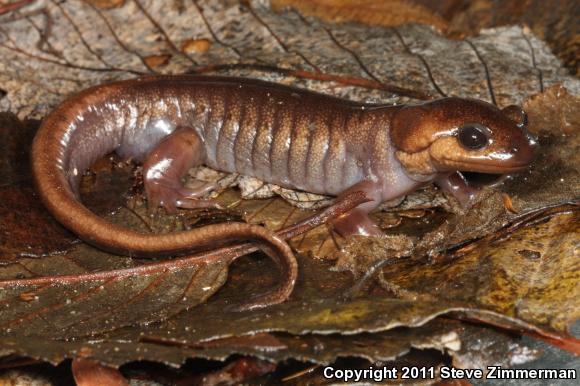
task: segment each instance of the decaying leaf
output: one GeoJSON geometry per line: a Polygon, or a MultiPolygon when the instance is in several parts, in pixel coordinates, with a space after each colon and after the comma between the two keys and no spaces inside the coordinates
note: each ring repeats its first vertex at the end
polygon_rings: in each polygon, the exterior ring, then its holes
{"type": "Polygon", "coordinates": [[[68,248],[74,239],[72,235],[62,227],[54,222],[51,216],[45,210],[35,195],[28,163],[29,151],[33,136],[36,130],[36,125],[30,122],[26,124],[18,120],[14,115],[7,113],[0,113],[0,175],[2,180],[0,187],[0,262],[12,261],[22,256],[41,256],[68,248]],[[25,213],[26,217],[21,216],[25,213]]]}
{"type": "Polygon", "coordinates": [[[61,284],[54,282],[43,282],[37,285],[4,285],[0,297],[3,309],[0,319],[1,328],[7,332],[18,331],[55,337],[78,336],[90,335],[129,324],[156,321],[205,301],[210,296],[223,284],[227,276],[227,261],[217,261],[211,264],[193,262],[180,269],[157,269],[145,274],[126,274],[128,266],[135,264],[129,259],[124,259],[103,255],[97,251],[91,251],[82,246],[70,254],[37,260],[25,261],[20,262],[19,267],[25,267],[28,273],[44,276],[69,274],[74,276],[84,272],[82,265],[83,260],[88,261],[92,270],[103,264],[111,274],[105,278],[90,276],[76,282],[61,284]],[[121,273],[110,272],[112,266],[123,266],[121,273]],[[76,259],[76,252],[81,256],[81,264],[76,259]]]}
{"type": "Polygon", "coordinates": [[[287,7],[293,7],[298,9],[301,13],[334,22],[357,21],[364,24],[388,26],[393,26],[406,24],[411,22],[433,26],[439,29],[445,29],[448,24],[442,17],[435,12],[431,11],[427,6],[415,3],[403,1],[377,2],[370,0],[365,0],[356,2],[347,0],[329,1],[320,0],[312,1],[272,0],[272,8],[279,11],[287,7]]]}
{"type": "Polygon", "coordinates": [[[15,112],[21,117],[41,116],[65,96],[90,85],[150,72],[179,73],[190,71],[206,72],[225,64],[238,63],[257,66],[248,68],[224,67],[219,73],[262,77],[354,99],[389,102],[406,100],[388,93],[341,86],[340,82],[304,80],[305,72],[320,72],[319,80],[325,74],[336,74],[343,83],[354,77],[369,81],[352,83],[372,86],[376,89],[407,91],[414,96],[462,95],[496,102],[501,106],[522,102],[527,96],[560,82],[574,94],[578,93],[578,81],[562,73],[560,64],[540,40],[518,27],[483,30],[479,36],[463,41],[448,40],[428,27],[413,25],[389,28],[373,28],[352,24],[338,26],[303,17],[292,11],[274,13],[262,2],[249,2],[251,6],[198,0],[184,10],[174,4],[165,4],[152,1],[128,2],[120,8],[105,10],[77,0],[65,3],[47,2],[37,5],[43,12],[23,9],[21,17],[11,14],[0,15],[6,21],[0,30],[0,54],[7,59],[0,63],[0,81],[6,94],[0,101],[0,107],[15,112]],[[187,55],[175,44],[193,37],[214,42],[203,56],[187,55]],[[159,69],[150,67],[144,58],[161,54],[172,54],[167,65],[159,69]],[[271,70],[273,65],[296,71],[295,78],[271,70]],[[46,15],[57,28],[46,29],[46,15]]]}
{"type": "MultiPolygon", "coordinates": [[[[33,330],[24,336],[14,332],[4,336],[5,347],[17,352],[56,363],[76,352],[110,365],[120,365],[131,359],[143,359],[179,365],[189,357],[225,359],[235,352],[275,361],[293,358],[321,363],[332,363],[337,357],[348,356],[366,358],[372,361],[394,359],[412,348],[434,348],[452,354],[463,346],[463,334],[470,329],[461,324],[432,320],[435,315],[464,309],[445,302],[413,301],[389,298],[376,294],[352,301],[341,300],[338,296],[353,279],[347,274],[321,275],[326,269],[307,259],[302,262],[306,276],[299,285],[293,298],[288,302],[261,311],[229,314],[223,309],[246,295],[246,290],[275,285],[272,267],[261,259],[235,265],[227,286],[205,304],[187,312],[183,312],[162,323],[155,323],[144,326],[130,326],[90,337],[53,340],[35,335],[33,330]],[[257,284],[250,274],[256,271],[264,271],[269,279],[257,284]],[[284,331],[305,336],[298,337],[284,333],[263,334],[268,331],[284,331]],[[367,332],[381,332],[375,336],[367,332]]],[[[513,349],[519,346],[505,335],[487,335],[483,332],[480,338],[500,342],[513,349]]],[[[498,349],[498,355],[487,358],[494,361],[507,361],[506,352],[498,349]]],[[[64,331],[62,337],[72,337],[64,331]]]]}
{"type": "Polygon", "coordinates": [[[578,233],[578,209],[572,208],[573,213],[563,214],[543,223],[517,231],[505,241],[496,243],[479,243],[466,254],[458,259],[427,265],[409,261],[403,261],[382,271],[381,279],[389,288],[393,287],[419,298],[426,296],[433,299],[451,299],[498,310],[509,315],[514,315],[529,321],[563,330],[580,317],[578,303],[579,292],[578,277],[580,259],[575,245],[578,233]]]}

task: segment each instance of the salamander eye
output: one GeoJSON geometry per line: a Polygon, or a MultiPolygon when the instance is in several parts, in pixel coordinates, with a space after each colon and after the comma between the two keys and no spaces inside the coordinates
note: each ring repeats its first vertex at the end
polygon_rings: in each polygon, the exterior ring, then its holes
{"type": "Polygon", "coordinates": [[[479,124],[470,123],[463,126],[458,129],[457,137],[459,141],[462,146],[469,150],[477,150],[481,149],[485,147],[489,144],[489,131],[486,127],[479,124]]]}

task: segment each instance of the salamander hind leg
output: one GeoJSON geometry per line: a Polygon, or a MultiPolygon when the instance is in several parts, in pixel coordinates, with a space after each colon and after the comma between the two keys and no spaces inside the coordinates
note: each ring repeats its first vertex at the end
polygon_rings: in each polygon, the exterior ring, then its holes
{"type": "Polygon", "coordinates": [[[153,209],[161,206],[165,208],[168,213],[175,213],[177,208],[193,208],[214,207],[218,205],[212,200],[197,199],[215,188],[215,184],[201,182],[192,188],[185,188],[181,179],[189,169],[202,164],[205,158],[205,151],[202,140],[192,128],[182,127],[177,129],[158,143],[155,147],[147,156],[143,166],[143,175],[146,195],[149,208],[153,209]]]}

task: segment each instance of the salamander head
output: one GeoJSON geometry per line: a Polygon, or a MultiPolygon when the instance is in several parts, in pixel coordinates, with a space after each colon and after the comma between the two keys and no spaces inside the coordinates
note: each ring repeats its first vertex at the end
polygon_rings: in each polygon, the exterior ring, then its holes
{"type": "Polygon", "coordinates": [[[455,171],[500,174],[505,174],[525,169],[532,162],[537,144],[536,139],[526,130],[527,118],[525,112],[516,106],[509,106],[502,110],[486,102],[452,97],[416,105],[403,106],[394,116],[391,129],[391,139],[396,151],[397,158],[408,173],[422,178],[455,171]]]}

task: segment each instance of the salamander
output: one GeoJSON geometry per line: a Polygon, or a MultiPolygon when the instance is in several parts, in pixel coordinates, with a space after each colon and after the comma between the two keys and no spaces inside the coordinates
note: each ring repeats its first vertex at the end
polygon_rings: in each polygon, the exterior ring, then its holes
{"type": "Polygon", "coordinates": [[[143,164],[145,193],[150,207],[163,207],[168,211],[214,205],[213,201],[201,197],[214,186],[200,181],[187,189],[180,180],[190,168],[202,164],[218,170],[253,176],[270,183],[309,192],[339,196],[354,190],[364,191],[370,200],[332,223],[340,234],[376,235],[382,233],[367,215],[382,202],[399,197],[433,181],[465,203],[471,198],[473,191],[458,171],[502,174],[520,171],[532,162],[537,140],[525,129],[526,114],[516,105],[501,109],[482,101],[452,97],[414,104],[384,105],[359,103],[288,86],[258,80],[204,76],[148,76],[95,86],[67,99],[45,118],[33,142],[32,167],[39,197],[56,219],[88,243],[118,254],[137,256],[163,256],[182,255],[239,240],[253,240],[283,268],[285,283],[277,290],[255,300],[252,308],[284,301],[292,291],[297,273],[297,262],[288,244],[261,226],[238,223],[223,223],[171,234],[143,234],[111,224],[87,209],[79,200],[80,177],[93,162],[111,152],[143,164]]]}

